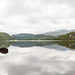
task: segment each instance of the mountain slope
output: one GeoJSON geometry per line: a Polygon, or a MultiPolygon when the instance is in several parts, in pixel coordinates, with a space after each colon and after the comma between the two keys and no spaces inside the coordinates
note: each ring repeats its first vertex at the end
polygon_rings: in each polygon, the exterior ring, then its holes
{"type": "Polygon", "coordinates": [[[55,38],[55,36],[45,35],[40,35],[42,34],[38,35],[28,34],[21,33],[21,34],[12,35],[13,38],[20,40],[27,40],[25,39],[30,40],[50,40],[54,38],[55,38]]]}
{"type": "Polygon", "coordinates": [[[12,35],[12,38],[19,39],[19,40],[22,39],[28,39],[34,36],[33,35],[33,34],[21,33],[20,34],[12,35]]]}
{"type": "Polygon", "coordinates": [[[55,36],[62,35],[68,33],[75,31],[75,29],[70,30],[62,29],[64,30],[59,30],[52,32],[42,33],[45,35],[50,35],[55,36]]]}
{"type": "Polygon", "coordinates": [[[0,32],[0,41],[6,40],[10,40],[11,38],[12,37],[8,34],[3,32],[0,32]]]}
{"type": "Polygon", "coordinates": [[[54,39],[57,40],[75,40],[75,32],[71,32],[69,33],[68,33],[64,35],[62,35],[57,38],[54,39]]]}

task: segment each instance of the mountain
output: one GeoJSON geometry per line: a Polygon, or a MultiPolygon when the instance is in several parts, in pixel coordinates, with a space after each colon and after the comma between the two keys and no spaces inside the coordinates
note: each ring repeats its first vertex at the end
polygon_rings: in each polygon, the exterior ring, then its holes
{"type": "Polygon", "coordinates": [[[9,40],[11,39],[11,36],[9,34],[2,32],[0,32],[0,41],[9,40]]]}
{"type": "Polygon", "coordinates": [[[28,34],[22,33],[20,34],[12,35],[12,39],[13,38],[20,40],[50,40],[54,38],[55,38],[55,36],[45,35],[38,34],[40,35],[28,34]]]}
{"type": "Polygon", "coordinates": [[[54,39],[55,40],[75,40],[75,32],[72,32],[68,33],[64,35],[62,35],[54,39]]]}
{"type": "Polygon", "coordinates": [[[22,39],[28,39],[34,36],[32,35],[34,34],[23,33],[19,33],[21,34],[12,35],[12,38],[19,39],[19,40],[22,39]]]}
{"type": "Polygon", "coordinates": [[[61,35],[62,35],[75,31],[75,29],[70,30],[62,29],[64,30],[59,30],[52,32],[45,33],[41,34],[34,35],[34,34],[23,33],[12,35],[12,39],[13,38],[20,40],[51,40],[61,35]]]}
{"type": "Polygon", "coordinates": [[[44,42],[36,41],[37,42],[31,41],[33,42],[16,42],[14,43],[13,41],[12,46],[23,47],[28,47],[39,46],[43,46],[41,47],[45,46],[48,46],[56,44],[52,42],[48,42],[42,41],[44,42]]]}
{"type": "Polygon", "coordinates": [[[68,30],[64,29],[60,30],[59,30],[52,32],[43,33],[43,35],[50,35],[55,36],[62,35],[68,33],[75,31],[75,29],[68,30]]]}
{"type": "Polygon", "coordinates": [[[33,35],[33,37],[28,40],[51,40],[55,38],[55,36],[45,35],[33,35]]]}

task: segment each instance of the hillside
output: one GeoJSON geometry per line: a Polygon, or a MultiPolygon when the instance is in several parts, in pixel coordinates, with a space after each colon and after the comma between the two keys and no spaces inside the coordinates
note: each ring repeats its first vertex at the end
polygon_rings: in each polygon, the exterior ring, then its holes
{"type": "Polygon", "coordinates": [[[19,40],[24,39],[28,39],[34,36],[33,35],[33,34],[21,33],[20,34],[12,35],[12,38],[19,39],[19,40]]]}
{"type": "Polygon", "coordinates": [[[71,32],[69,33],[68,33],[64,35],[58,36],[60,37],[53,39],[56,40],[75,40],[75,32],[71,32]]]}
{"type": "Polygon", "coordinates": [[[51,40],[55,38],[55,36],[45,35],[34,35],[33,37],[28,40],[51,40]]]}
{"type": "Polygon", "coordinates": [[[0,32],[0,41],[6,40],[10,40],[11,38],[12,37],[8,34],[3,32],[0,32]]]}
{"type": "Polygon", "coordinates": [[[20,40],[50,40],[54,38],[55,38],[55,36],[45,35],[38,35],[28,34],[20,33],[22,34],[12,35],[13,38],[20,40]]]}

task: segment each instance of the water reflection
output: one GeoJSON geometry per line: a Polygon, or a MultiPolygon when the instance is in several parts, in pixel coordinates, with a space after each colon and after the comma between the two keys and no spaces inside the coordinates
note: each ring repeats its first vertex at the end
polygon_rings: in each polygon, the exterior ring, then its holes
{"type": "Polygon", "coordinates": [[[65,50],[65,48],[73,49],[74,51],[75,47],[75,42],[71,41],[58,41],[54,42],[50,41],[52,42],[48,41],[44,41],[40,42],[42,41],[37,42],[33,41],[31,42],[27,41],[29,42],[10,42],[12,43],[8,42],[0,42],[0,48],[7,48],[11,46],[11,45],[14,46],[25,48],[26,47],[32,47],[36,46],[48,48],[56,49],[61,50],[65,50]]]}
{"type": "Polygon", "coordinates": [[[51,42],[18,42],[14,43],[6,43],[10,46],[8,46],[3,45],[3,42],[1,47],[3,48],[0,48],[0,52],[3,53],[4,53],[4,55],[0,55],[0,75],[74,75],[75,73],[75,51],[68,47],[69,46],[73,48],[74,48],[74,44],[73,43],[75,42],[66,42],[66,43],[64,42],[65,43],[61,42],[55,42],[57,43],[51,42]],[[9,48],[9,54],[8,51],[9,48]],[[7,46],[8,48],[8,49],[7,50],[7,46]],[[8,53],[7,55],[6,53],[8,53]],[[67,47],[66,45],[67,44],[67,47]]]}
{"type": "Polygon", "coordinates": [[[1,63],[0,61],[0,63],[2,67],[3,67],[4,66],[3,70],[3,71],[2,70],[1,68],[0,72],[5,72],[6,74],[7,75],[74,75],[75,73],[75,51],[58,51],[55,49],[51,49],[40,47],[35,47],[25,48],[21,48],[12,46],[8,48],[11,49],[10,53],[6,56],[2,58],[0,58],[0,60],[4,61],[1,63]]]}
{"type": "Polygon", "coordinates": [[[45,41],[41,42],[37,42],[33,41],[35,42],[31,42],[27,41],[29,42],[16,42],[12,43],[12,46],[23,47],[28,47],[39,46],[43,46],[50,45],[54,45],[56,43],[50,42],[45,42],[47,41],[43,42],[45,41]]]}
{"type": "Polygon", "coordinates": [[[18,42],[12,43],[12,46],[22,47],[22,48],[26,47],[30,47],[39,46],[49,48],[56,48],[60,50],[62,47],[62,50],[65,50],[64,46],[65,47],[71,49],[75,49],[75,42],[64,41],[52,42],[48,41],[50,42],[46,41],[48,42],[44,41],[46,42],[18,42]]]}
{"type": "Polygon", "coordinates": [[[12,44],[9,42],[0,41],[0,48],[7,48],[12,44]]]}
{"type": "Polygon", "coordinates": [[[55,42],[59,45],[64,46],[71,49],[75,49],[75,41],[61,41],[59,42],[55,42]]]}

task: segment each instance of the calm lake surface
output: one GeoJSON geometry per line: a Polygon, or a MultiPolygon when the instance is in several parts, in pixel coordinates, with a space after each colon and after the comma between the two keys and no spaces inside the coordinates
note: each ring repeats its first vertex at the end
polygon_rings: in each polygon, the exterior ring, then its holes
{"type": "Polygon", "coordinates": [[[50,42],[19,42],[11,43],[3,42],[5,43],[0,43],[0,47],[7,47],[9,49],[8,53],[5,54],[1,53],[0,54],[0,75],[75,75],[75,43],[73,42],[69,43],[71,42],[62,42],[58,43],[50,42]]]}

